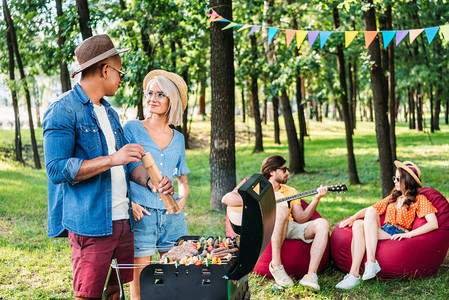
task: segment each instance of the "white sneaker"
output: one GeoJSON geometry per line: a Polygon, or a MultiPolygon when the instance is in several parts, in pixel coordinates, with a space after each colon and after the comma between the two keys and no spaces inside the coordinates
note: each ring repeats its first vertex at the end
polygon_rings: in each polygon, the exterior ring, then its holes
{"type": "Polygon", "coordinates": [[[363,280],[368,280],[374,278],[376,275],[381,269],[381,268],[377,260],[375,262],[367,261],[365,264],[365,268],[364,273],[362,277],[363,280]]]}
{"type": "Polygon", "coordinates": [[[347,273],[349,274],[345,275],[344,279],[337,284],[336,287],[336,288],[348,290],[353,288],[360,284],[361,282],[361,277],[355,277],[354,275],[347,273]]]}
{"type": "Polygon", "coordinates": [[[312,274],[307,274],[301,279],[299,283],[303,286],[307,288],[309,288],[315,291],[319,291],[320,290],[320,286],[318,284],[318,276],[314,273],[312,274]]]}
{"type": "Polygon", "coordinates": [[[281,265],[277,267],[272,267],[272,263],[270,262],[269,266],[269,270],[275,280],[277,284],[283,287],[289,287],[293,285],[294,283],[293,281],[286,272],[283,266],[284,265],[281,265]]]}

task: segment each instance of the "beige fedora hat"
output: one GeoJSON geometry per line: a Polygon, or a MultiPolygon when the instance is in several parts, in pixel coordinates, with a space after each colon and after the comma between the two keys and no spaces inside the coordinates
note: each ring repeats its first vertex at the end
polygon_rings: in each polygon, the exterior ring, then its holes
{"type": "Polygon", "coordinates": [[[80,67],[80,68],[71,74],[72,79],[76,74],[81,72],[87,68],[105,59],[118,54],[129,51],[128,49],[117,50],[114,46],[110,37],[106,34],[101,34],[99,35],[95,35],[84,40],[76,47],[75,52],[76,59],[80,67]]]}
{"type": "Polygon", "coordinates": [[[177,74],[163,70],[157,69],[159,70],[153,70],[148,73],[145,77],[143,83],[143,89],[145,90],[149,82],[150,81],[154,78],[158,76],[162,76],[167,78],[175,84],[178,89],[180,93],[181,99],[183,106],[183,110],[185,110],[187,106],[187,85],[183,78],[177,74]]]}
{"type": "Polygon", "coordinates": [[[414,163],[410,161],[406,161],[402,162],[396,160],[394,163],[397,168],[400,168],[404,170],[408,173],[413,177],[420,187],[422,187],[422,183],[420,179],[422,174],[419,168],[414,163]]]}

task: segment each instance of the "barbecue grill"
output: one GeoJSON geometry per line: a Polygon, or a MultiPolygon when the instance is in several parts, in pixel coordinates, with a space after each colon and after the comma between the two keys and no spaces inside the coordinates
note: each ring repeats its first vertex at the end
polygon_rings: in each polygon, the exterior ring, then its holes
{"type": "MultiPolygon", "coordinates": [[[[140,283],[141,299],[211,299],[215,300],[228,299],[249,299],[248,282],[248,275],[253,269],[270,240],[274,225],[276,212],[273,188],[264,176],[255,174],[237,190],[243,199],[242,225],[238,229],[240,233],[240,239],[236,239],[238,243],[238,250],[226,263],[206,265],[186,265],[164,264],[158,263],[145,266],[140,274],[140,283]]],[[[179,239],[176,245],[181,241],[192,240],[199,240],[199,236],[184,236],[179,239]]],[[[111,264],[111,268],[120,268],[120,265],[111,264]]]]}

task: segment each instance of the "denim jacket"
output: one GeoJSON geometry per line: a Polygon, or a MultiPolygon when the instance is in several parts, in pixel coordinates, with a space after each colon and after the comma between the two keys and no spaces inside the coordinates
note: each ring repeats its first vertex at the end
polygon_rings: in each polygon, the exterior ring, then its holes
{"type": "MultiPolygon", "coordinates": [[[[48,237],[54,237],[65,235],[67,230],[80,235],[89,236],[103,236],[112,234],[111,189],[111,172],[108,170],[85,180],[79,181],[73,181],[78,174],[82,161],[108,155],[108,149],[105,137],[99,125],[92,103],[79,84],[76,84],[73,89],[63,94],[54,102],[50,105],[44,116],[43,125],[44,150],[46,169],[48,177],[48,237]]],[[[127,142],[123,129],[120,124],[118,115],[106,100],[101,99],[101,103],[104,105],[115,137],[117,150],[124,146],[127,142]]],[[[131,163],[123,166],[125,173],[128,190],[130,189],[129,180],[129,174],[139,164],[131,163]]],[[[129,208],[130,221],[133,222],[131,202],[129,208]]]]}

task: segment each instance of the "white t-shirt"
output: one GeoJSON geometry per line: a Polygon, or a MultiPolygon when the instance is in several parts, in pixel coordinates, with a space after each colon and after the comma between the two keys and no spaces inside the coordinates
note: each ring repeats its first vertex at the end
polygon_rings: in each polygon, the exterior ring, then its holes
{"type": "MultiPolygon", "coordinates": [[[[129,200],[127,197],[127,188],[126,179],[123,166],[115,166],[110,169],[111,173],[111,186],[112,208],[112,220],[129,219],[129,215],[128,211],[129,207],[129,200]]],[[[116,152],[116,144],[114,134],[111,127],[104,105],[99,106],[94,104],[94,110],[97,116],[99,124],[105,136],[107,142],[108,150],[109,155],[110,155],[116,152]]]]}

